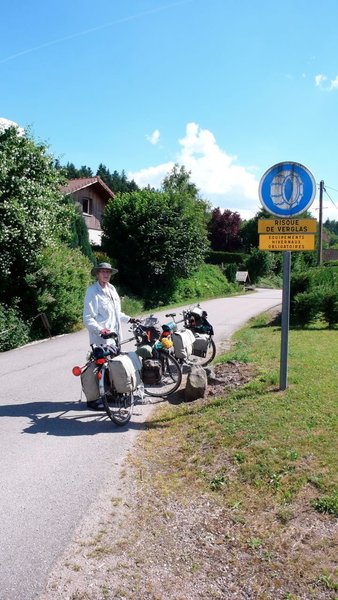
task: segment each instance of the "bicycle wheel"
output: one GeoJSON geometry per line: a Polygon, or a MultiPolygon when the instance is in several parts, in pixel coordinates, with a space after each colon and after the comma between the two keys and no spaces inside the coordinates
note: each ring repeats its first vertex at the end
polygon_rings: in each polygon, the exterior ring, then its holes
{"type": "Polygon", "coordinates": [[[205,357],[201,357],[193,355],[193,354],[188,357],[188,362],[193,365],[200,366],[205,366],[209,364],[215,357],[216,353],[216,346],[214,341],[211,337],[208,342],[207,352],[205,357]]]}
{"type": "Polygon", "coordinates": [[[102,398],[103,403],[108,416],[116,425],[121,426],[125,425],[129,422],[132,415],[134,403],[134,396],[133,392],[125,393],[121,393],[113,392],[111,393],[106,393],[102,398]]]}
{"type": "Polygon", "coordinates": [[[160,357],[162,368],[162,374],[160,382],[144,386],[144,392],[148,395],[156,397],[166,397],[176,391],[180,385],[182,380],[182,374],[180,366],[178,362],[171,354],[161,352],[160,357]]]}

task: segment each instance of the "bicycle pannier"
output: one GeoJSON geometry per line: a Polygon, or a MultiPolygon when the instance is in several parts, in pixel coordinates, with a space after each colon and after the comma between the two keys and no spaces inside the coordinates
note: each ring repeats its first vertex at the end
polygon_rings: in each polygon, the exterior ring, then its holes
{"type": "Polygon", "coordinates": [[[141,383],[141,376],[140,378],[141,365],[140,360],[134,351],[130,353],[121,354],[109,361],[108,365],[110,381],[113,388],[119,393],[128,393],[134,391],[141,383]]]}
{"type": "Polygon", "coordinates": [[[81,376],[81,381],[82,389],[85,395],[88,402],[94,401],[98,399],[100,395],[99,390],[99,385],[97,375],[98,368],[95,362],[89,362],[87,367],[82,371],[81,376]]]}
{"type": "Polygon", "coordinates": [[[159,384],[161,380],[162,376],[162,368],[160,360],[150,359],[144,359],[142,366],[142,380],[145,385],[159,384]]]}
{"type": "Polygon", "coordinates": [[[152,356],[152,348],[150,345],[144,344],[140,346],[139,346],[136,351],[137,355],[141,357],[143,359],[151,358],[152,356]]]}
{"type": "Polygon", "coordinates": [[[171,333],[175,331],[177,331],[177,324],[173,321],[167,323],[162,325],[162,331],[164,332],[171,333]]]}
{"type": "Polygon", "coordinates": [[[162,332],[162,328],[158,318],[150,316],[149,318],[143,319],[139,326],[144,333],[145,338],[147,342],[151,343],[151,344],[160,339],[162,332]]]}
{"type": "Polygon", "coordinates": [[[174,351],[176,358],[184,360],[191,356],[193,343],[195,339],[194,334],[189,330],[188,329],[178,332],[174,332],[172,337],[174,346],[174,351]]]}
{"type": "Polygon", "coordinates": [[[209,337],[208,335],[197,334],[197,335],[193,343],[192,354],[203,358],[206,357],[208,347],[209,337]]]}
{"type": "Polygon", "coordinates": [[[190,310],[192,316],[198,319],[203,317],[206,316],[206,312],[198,305],[197,305],[190,310]]]}

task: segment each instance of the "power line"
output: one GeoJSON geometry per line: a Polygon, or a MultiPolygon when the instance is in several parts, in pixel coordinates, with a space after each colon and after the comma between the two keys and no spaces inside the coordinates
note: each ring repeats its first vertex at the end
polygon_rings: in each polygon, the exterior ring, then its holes
{"type": "Polygon", "coordinates": [[[327,188],[334,191],[338,192],[338,189],[333,188],[329,186],[324,186],[327,188]]]}
{"type": "MultiPolygon", "coordinates": [[[[338,210],[338,207],[330,196],[326,189],[326,187],[324,187],[324,191],[329,198],[336,209],[338,210]]],[[[331,189],[330,187],[329,189],[331,189]]]]}

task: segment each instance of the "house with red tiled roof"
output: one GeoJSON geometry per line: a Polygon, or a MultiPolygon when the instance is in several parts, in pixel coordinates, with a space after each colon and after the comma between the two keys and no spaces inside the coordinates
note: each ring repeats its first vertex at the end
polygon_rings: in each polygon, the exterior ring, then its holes
{"type": "Polygon", "coordinates": [[[109,200],[115,196],[112,191],[98,175],[94,177],[73,179],[68,181],[66,185],[62,187],[62,192],[72,197],[75,202],[82,210],[86,225],[88,230],[90,243],[94,245],[100,245],[102,233],[101,224],[103,214],[106,206],[109,200]]]}

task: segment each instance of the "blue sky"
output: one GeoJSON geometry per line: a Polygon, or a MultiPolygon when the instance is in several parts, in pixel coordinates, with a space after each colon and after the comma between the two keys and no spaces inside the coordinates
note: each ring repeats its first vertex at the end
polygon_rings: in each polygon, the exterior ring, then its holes
{"type": "MultiPolygon", "coordinates": [[[[14,0],[2,4],[0,25],[0,116],[30,128],[35,139],[48,143],[50,151],[64,163],[71,161],[77,166],[88,165],[95,171],[101,162],[111,170],[124,170],[141,185],[158,185],[175,162],[185,164],[202,195],[216,206],[238,211],[244,219],[253,216],[260,207],[257,190],[260,178],[270,166],[283,161],[300,162],[311,170],[318,184],[321,179],[325,182],[324,218],[338,219],[338,4],[336,0],[286,0],[282,2],[270,0],[65,0],[14,0]]],[[[317,198],[309,210],[317,217],[317,198]]]]}

